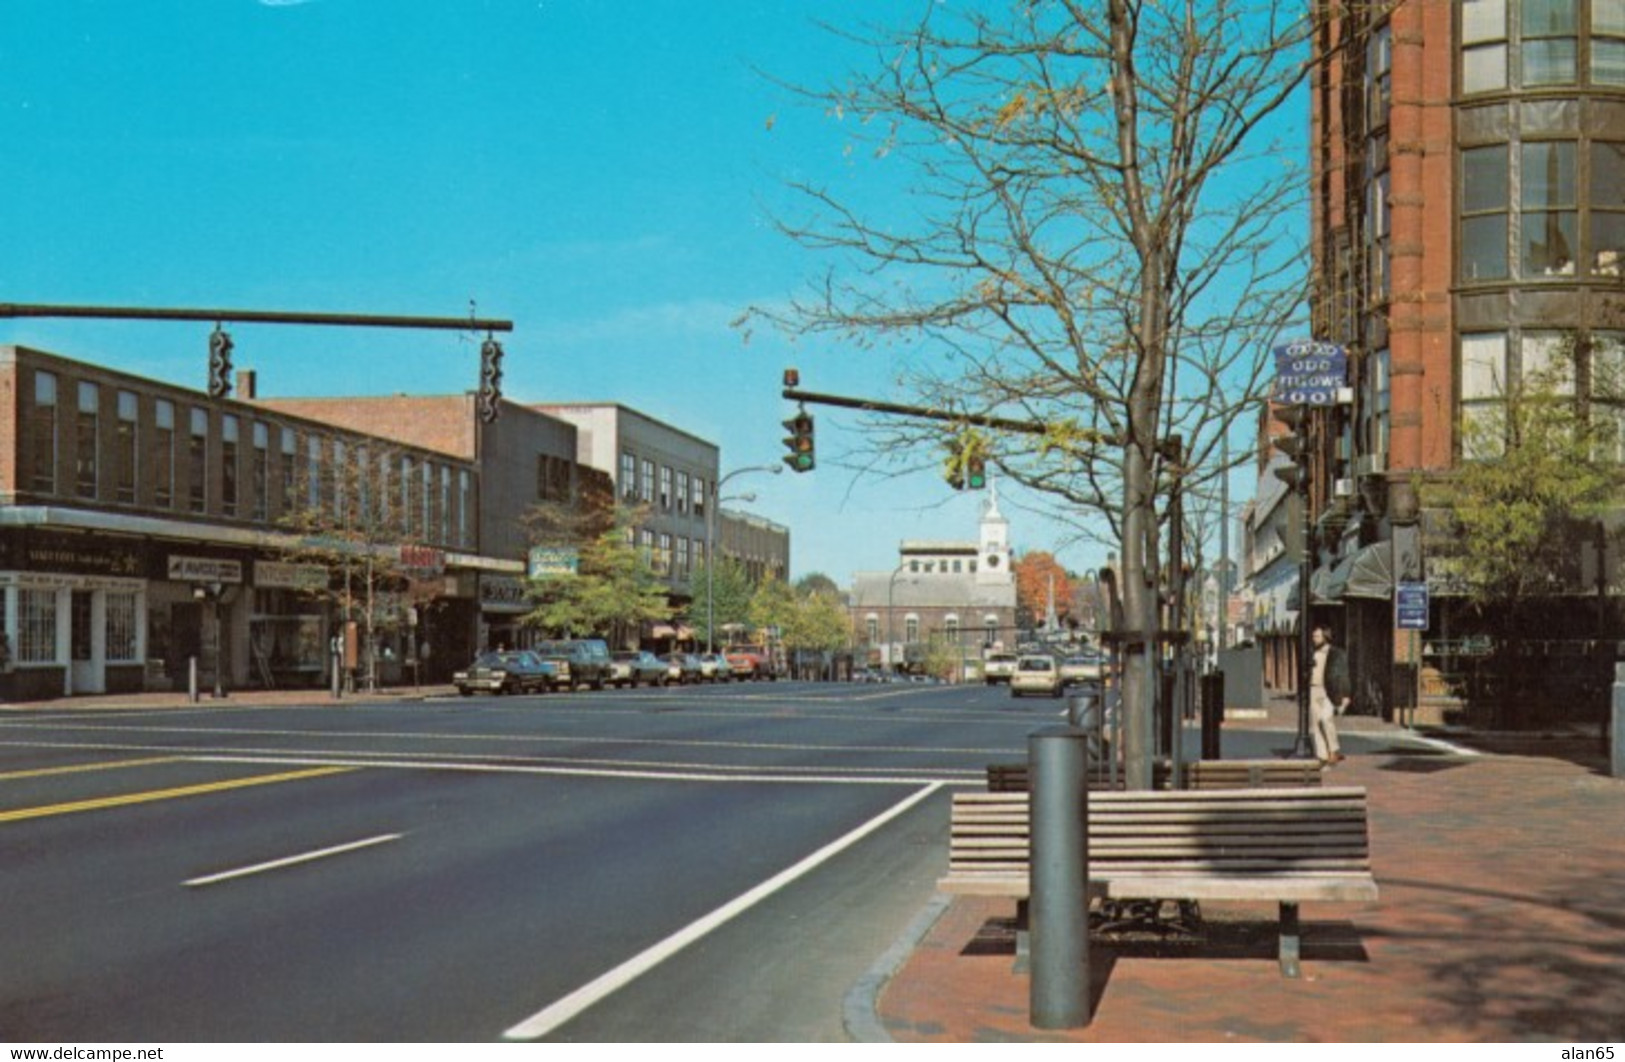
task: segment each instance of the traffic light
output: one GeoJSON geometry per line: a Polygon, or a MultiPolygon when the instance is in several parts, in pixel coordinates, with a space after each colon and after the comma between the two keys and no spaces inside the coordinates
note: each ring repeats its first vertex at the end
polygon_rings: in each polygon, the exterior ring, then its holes
{"type": "Polygon", "coordinates": [[[234,344],[229,334],[218,326],[209,336],[209,351],[208,394],[214,398],[223,398],[229,396],[232,386],[232,368],[231,355],[234,344]]]}
{"type": "Polygon", "coordinates": [[[793,471],[798,473],[810,471],[815,467],[814,419],[802,408],[792,417],[782,422],[789,434],[783,441],[790,452],[783,458],[784,463],[793,471]]]}
{"type": "Polygon", "coordinates": [[[1271,437],[1271,444],[1291,461],[1290,465],[1277,466],[1272,470],[1274,475],[1290,487],[1295,488],[1306,481],[1304,466],[1307,452],[1304,437],[1306,408],[1300,405],[1277,407],[1273,412],[1274,419],[1286,425],[1293,430],[1271,437]]]}
{"type": "Polygon", "coordinates": [[[488,337],[481,345],[480,382],[478,397],[479,416],[486,424],[497,420],[500,410],[503,349],[494,338],[488,337]]]}
{"type": "Polygon", "coordinates": [[[984,455],[978,450],[973,450],[966,458],[965,484],[968,489],[975,490],[985,489],[987,481],[984,455]]]}
{"type": "Polygon", "coordinates": [[[944,478],[955,491],[966,489],[966,461],[964,451],[964,441],[956,436],[947,443],[949,454],[944,466],[944,478]]]}

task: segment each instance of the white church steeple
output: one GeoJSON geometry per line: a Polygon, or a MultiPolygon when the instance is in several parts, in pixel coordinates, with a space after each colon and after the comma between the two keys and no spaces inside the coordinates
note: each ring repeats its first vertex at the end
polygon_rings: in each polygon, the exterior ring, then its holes
{"type": "Polygon", "coordinates": [[[1008,584],[1012,579],[1009,533],[1009,524],[998,508],[997,477],[990,474],[988,493],[980,523],[979,562],[977,566],[977,583],[982,584],[1008,584]]]}

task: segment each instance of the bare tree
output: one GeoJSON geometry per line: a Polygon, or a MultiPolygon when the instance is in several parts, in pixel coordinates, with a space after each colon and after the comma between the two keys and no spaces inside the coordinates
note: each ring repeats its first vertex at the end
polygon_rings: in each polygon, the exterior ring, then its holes
{"type": "MultiPolygon", "coordinates": [[[[1151,784],[1150,644],[1158,627],[1158,531],[1167,489],[1216,476],[1220,434],[1261,395],[1268,348],[1304,308],[1307,265],[1300,209],[1305,197],[1301,142],[1282,148],[1275,136],[1289,132],[1281,110],[1305,79],[1311,34],[1303,3],[1214,0],[1012,0],[997,15],[930,4],[911,28],[846,34],[874,48],[874,67],[835,89],[797,89],[853,127],[864,188],[904,175],[908,200],[882,214],[855,204],[858,195],[806,182],[792,183],[803,211],[779,221],[786,234],[834,262],[803,297],[751,314],[797,335],[833,335],[867,347],[888,344],[915,351],[904,372],[911,388],[936,409],[1037,420],[1047,427],[1044,437],[981,437],[995,465],[1063,517],[1121,549],[1127,644],[1127,778],[1134,788],[1151,784]]],[[[944,439],[925,424],[870,423],[877,453],[944,439]]]]}

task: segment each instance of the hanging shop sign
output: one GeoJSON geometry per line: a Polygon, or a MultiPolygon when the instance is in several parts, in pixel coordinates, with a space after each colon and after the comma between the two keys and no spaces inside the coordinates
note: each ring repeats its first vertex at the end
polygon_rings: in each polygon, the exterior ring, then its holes
{"type": "Polygon", "coordinates": [[[243,583],[243,567],[240,561],[229,559],[168,555],[167,578],[173,582],[238,584],[243,583]]]}

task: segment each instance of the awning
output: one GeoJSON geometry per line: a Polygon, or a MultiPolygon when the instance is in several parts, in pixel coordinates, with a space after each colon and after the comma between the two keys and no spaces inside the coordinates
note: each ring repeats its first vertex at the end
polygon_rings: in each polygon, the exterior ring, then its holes
{"type": "Polygon", "coordinates": [[[1342,582],[1341,595],[1350,598],[1377,600],[1390,600],[1393,594],[1392,542],[1382,541],[1362,548],[1340,563],[1333,572],[1333,580],[1342,582]]]}
{"type": "MultiPolygon", "coordinates": [[[[1312,604],[1318,606],[1339,604],[1342,597],[1342,584],[1334,584],[1334,569],[1322,567],[1316,569],[1312,574],[1310,583],[1312,604]]],[[[1284,606],[1287,611],[1296,612],[1301,611],[1300,586],[1295,583],[1288,591],[1284,606]]]]}

